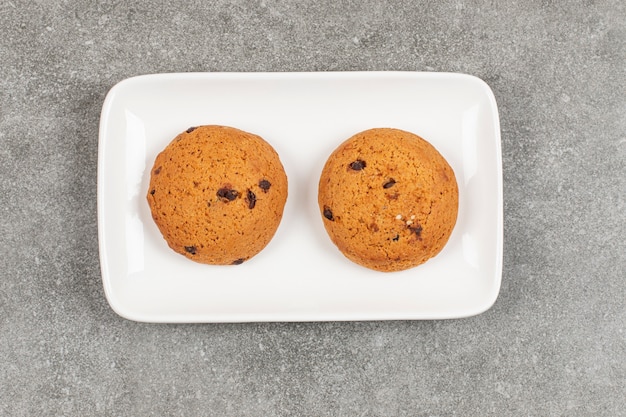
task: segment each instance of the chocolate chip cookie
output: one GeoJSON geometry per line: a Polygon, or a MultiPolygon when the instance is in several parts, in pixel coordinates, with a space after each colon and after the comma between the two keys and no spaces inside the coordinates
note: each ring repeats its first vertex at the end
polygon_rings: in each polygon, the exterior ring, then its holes
{"type": "Polygon", "coordinates": [[[320,177],[318,195],[319,210],[328,235],[341,252],[349,259],[368,268],[384,272],[404,270],[422,264],[439,253],[446,244],[456,223],[458,208],[458,188],[454,172],[442,155],[428,142],[415,134],[397,129],[377,128],[358,133],[341,144],[328,158],[320,177]]]}
{"type": "Polygon", "coordinates": [[[236,265],[244,262],[260,252],[272,239],[281,221],[288,191],[287,177],[277,152],[261,137],[232,127],[210,125],[190,128],[180,134],[157,156],[151,171],[147,199],[153,219],[170,248],[192,260],[202,263],[218,265],[236,265]]]}

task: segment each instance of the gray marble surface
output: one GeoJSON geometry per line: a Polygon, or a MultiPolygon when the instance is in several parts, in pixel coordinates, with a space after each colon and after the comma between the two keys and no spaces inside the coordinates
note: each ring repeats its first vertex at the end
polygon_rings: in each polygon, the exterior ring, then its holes
{"type": "Polygon", "coordinates": [[[0,416],[166,416],[481,416],[626,416],[626,80],[626,3],[618,0],[574,2],[531,1],[527,2],[302,1],[233,1],[187,2],[146,0],[111,2],[44,0],[4,0],[0,5],[0,416]],[[146,73],[201,71],[325,71],[330,70],[372,70],[447,71],[469,73],[484,79],[494,90],[501,116],[504,185],[504,262],[501,293],[494,307],[474,318],[444,321],[421,321],[180,325],[139,324],[120,318],[110,309],[103,295],[98,256],[96,194],[98,124],[103,98],[116,81],[146,73]]]}

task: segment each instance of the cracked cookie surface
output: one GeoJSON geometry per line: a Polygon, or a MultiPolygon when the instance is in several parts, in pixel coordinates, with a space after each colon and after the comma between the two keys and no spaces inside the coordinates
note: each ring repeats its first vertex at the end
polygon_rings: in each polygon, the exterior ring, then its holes
{"type": "Polygon", "coordinates": [[[150,174],[150,183],[146,197],[154,220],[169,247],[188,258],[201,263],[220,265],[238,265],[259,253],[272,239],[280,223],[287,196],[287,178],[278,154],[266,141],[259,136],[230,127],[211,125],[191,127],[177,136],[156,158],[150,174]]]}
{"type": "Polygon", "coordinates": [[[427,141],[412,133],[396,129],[378,128],[360,132],[342,143],[329,157],[322,171],[319,183],[318,202],[322,220],[331,240],[347,258],[367,268],[387,272],[403,270],[422,264],[439,253],[446,244],[456,223],[458,208],[458,188],[453,170],[440,153],[427,141]]]}

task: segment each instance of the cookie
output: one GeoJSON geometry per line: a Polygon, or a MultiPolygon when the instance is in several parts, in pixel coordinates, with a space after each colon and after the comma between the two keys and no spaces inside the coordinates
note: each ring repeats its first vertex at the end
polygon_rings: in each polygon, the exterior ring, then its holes
{"type": "Polygon", "coordinates": [[[341,144],[329,157],[322,171],[319,183],[318,202],[323,223],[331,240],[346,257],[356,263],[371,269],[386,272],[404,270],[422,264],[439,253],[448,241],[456,222],[458,209],[458,188],[453,170],[440,153],[428,142],[415,134],[397,129],[377,128],[358,133],[341,144]]]}
{"type": "Polygon", "coordinates": [[[153,219],[170,248],[192,260],[202,263],[218,265],[240,264],[257,254],[270,242],[276,232],[282,217],[288,190],[287,176],[276,151],[262,137],[230,127],[210,125],[190,128],[178,135],[156,158],[151,172],[147,198],[153,219]]]}

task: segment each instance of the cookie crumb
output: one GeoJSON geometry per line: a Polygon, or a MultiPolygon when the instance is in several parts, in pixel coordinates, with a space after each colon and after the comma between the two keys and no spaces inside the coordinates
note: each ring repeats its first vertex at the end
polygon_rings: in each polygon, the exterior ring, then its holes
{"type": "Polygon", "coordinates": [[[402,216],[403,215],[399,214],[395,217],[396,219],[397,220],[402,220],[402,216]]]}

